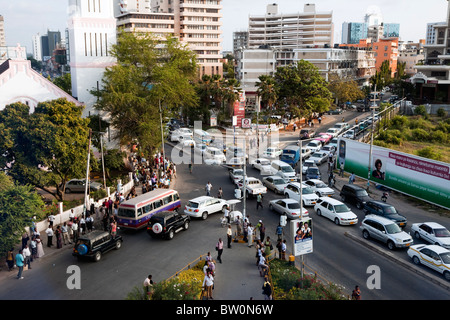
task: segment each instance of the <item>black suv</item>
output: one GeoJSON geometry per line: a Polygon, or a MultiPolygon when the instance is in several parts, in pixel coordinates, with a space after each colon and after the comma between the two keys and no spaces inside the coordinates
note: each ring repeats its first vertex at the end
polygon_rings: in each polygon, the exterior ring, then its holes
{"type": "Polygon", "coordinates": [[[190,218],[188,215],[182,214],[175,211],[162,211],[156,213],[151,217],[147,227],[147,232],[150,236],[155,237],[164,237],[170,239],[172,239],[176,233],[182,230],[186,230],[189,228],[190,218]]]}
{"type": "Polygon", "coordinates": [[[407,223],[407,218],[399,214],[396,209],[392,205],[379,201],[370,200],[365,203],[364,209],[365,215],[371,214],[381,216],[388,219],[393,221],[401,228],[405,228],[407,223]]]}
{"type": "Polygon", "coordinates": [[[87,257],[92,259],[95,261],[99,261],[103,254],[113,249],[120,249],[122,245],[123,240],[121,236],[117,235],[114,237],[108,232],[99,230],[95,230],[91,232],[80,236],[74,246],[72,255],[76,256],[78,258],[87,257]]]}
{"type": "Polygon", "coordinates": [[[341,197],[343,202],[350,202],[355,204],[358,209],[362,209],[367,201],[368,201],[372,200],[368,194],[366,190],[356,185],[351,184],[347,184],[342,187],[340,194],[341,197]]]}

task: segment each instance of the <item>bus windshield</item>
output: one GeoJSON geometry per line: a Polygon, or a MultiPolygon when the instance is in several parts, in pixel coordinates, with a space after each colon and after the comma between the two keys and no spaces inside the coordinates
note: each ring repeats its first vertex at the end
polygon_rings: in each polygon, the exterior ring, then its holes
{"type": "Polygon", "coordinates": [[[119,208],[118,212],[118,216],[122,217],[131,218],[135,218],[135,210],[133,209],[123,208],[119,208]]]}

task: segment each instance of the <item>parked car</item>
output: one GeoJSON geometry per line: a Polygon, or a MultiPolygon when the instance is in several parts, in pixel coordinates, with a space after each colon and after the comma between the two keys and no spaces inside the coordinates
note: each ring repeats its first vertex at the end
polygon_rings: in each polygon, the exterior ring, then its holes
{"type": "Polygon", "coordinates": [[[413,242],[412,237],[407,233],[401,230],[397,224],[391,220],[380,216],[374,215],[367,215],[361,223],[360,228],[362,230],[362,234],[365,239],[373,238],[386,244],[390,250],[394,250],[396,248],[406,248],[410,246],[413,242]]]}
{"type": "Polygon", "coordinates": [[[231,167],[238,168],[242,168],[245,163],[244,159],[239,157],[235,157],[227,160],[226,165],[231,167]]]}
{"type": "Polygon", "coordinates": [[[413,261],[417,265],[422,264],[442,274],[447,281],[450,281],[450,250],[437,245],[429,245],[419,244],[417,245],[413,245],[408,249],[407,254],[413,261]]]}
{"type": "Polygon", "coordinates": [[[391,220],[395,222],[399,227],[404,228],[406,227],[407,221],[406,217],[398,213],[395,207],[391,205],[381,201],[369,200],[364,204],[363,210],[366,215],[372,214],[381,216],[391,220]]]}
{"type": "Polygon", "coordinates": [[[334,189],[333,189],[329,187],[322,181],[318,179],[310,179],[306,181],[305,180],[304,184],[312,188],[320,198],[326,196],[331,197],[335,193],[334,189]]]}
{"type": "Polygon", "coordinates": [[[227,206],[226,200],[212,197],[210,196],[201,196],[196,198],[189,200],[184,209],[184,213],[190,217],[206,219],[210,214],[218,212],[223,212],[227,206]]]}
{"type": "Polygon", "coordinates": [[[366,190],[356,185],[351,184],[347,184],[342,187],[340,194],[340,196],[343,202],[350,202],[355,204],[358,209],[362,209],[367,201],[368,201],[372,200],[368,194],[366,190]]]}
{"type": "Polygon", "coordinates": [[[113,249],[120,249],[122,245],[123,239],[120,235],[112,236],[110,232],[98,230],[94,230],[90,232],[79,236],[74,246],[72,254],[78,258],[84,258],[84,257],[93,259],[95,261],[100,261],[103,254],[113,249]]]}
{"type": "Polygon", "coordinates": [[[343,112],[342,108],[334,108],[336,109],[329,110],[327,113],[330,115],[338,115],[343,113],[343,112]]]}
{"type": "Polygon", "coordinates": [[[312,160],[314,160],[316,165],[320,165],[326,162],[327,162],[328,158],[328,153],[326,152],[317,151],[311,155],[309,159],[312,160]]]}
{"type": "Polygon", "coordinates": [[[313,153],[319,150],[322,146],[322,142],[318,140],[312,140],[305,146],[310,149],[312,153],[313,153]]]}
{"type": "Polygon", "coordinates": [[[265,177],[263,179],[263,184],[264,186],[278,194],[283,194],[284,192],[284,188],[287,186],[288,182],[287,180],[279,176],[275,175],[271,176],[265,177]]]}
{"type": "Polygon", "coordinates": [[[357,224],[358,220],[357,216],[343,203],[335,199],[328,197],[320,197],[314,207],[314,208],[318,216],[323,216],[335,222],[336,225],[353,225],[357,224]]]}
{"type": "MultiPolygon", "coordinates": [[[[302,202],[303,206],[314,206],[319,198],[312,189],[304,185],[302,185],[302,202]]],[[[286,198],[295,199],[293,200],[299,201],[300,199],[300,183],[294,182],[288,184],[285,189],[284,192],[286,198]]]]}
{"type": "Polygon", "coordinates": [[[281,214],[286,214],[288,218],[295,219],[297,219],[308,216],[308,212],[309,211],[304,208],[302,208],[302,216],[300,216],[300,205],[298,201],[291,199],[274,199],[276,200],[271,200],[269,203],[269,209],[273,211],[277,212],[281,214]]]}
{"type": "Polygon", "coordinates": [[[152,215],[149,221],[147,228],[147,233],[152,237],[160,237],[169,239],[173,239],[174,235],[179,232],[185,230],[189,228],[190,221],[190,217],[188,215],[176,212],[177,211],[162,211],[156,213],[152,215]]]}
{"type": "Polygon", "coordinates": [[[316,166],[309,166],[306,171],[305,175],[307,180],[312,179],[321,179],[321,174],[319,168],[316,166]]]}
{"type": "Polygon", "coordinates": [[[441,246],[447,249],[450,249],[450,233],[448,229],[441,225],[437,223],[433,222],[425,222],[423,223],[415,223],[411,225],[411,233],[418,239],[422,239],[432,244],[441,246]]]}
{"type": "MultiPolygon", "coordinates": [[[[85,183],[86,179],[72,179],[65,183],[65,193],[68,194],[74,192],[85,192],[86,187],[85,183]]],[[[96,191],[97,191],[103,188],[103,184],[97,182],[91,181],[89,184],[89,192],[96,191]]]]}

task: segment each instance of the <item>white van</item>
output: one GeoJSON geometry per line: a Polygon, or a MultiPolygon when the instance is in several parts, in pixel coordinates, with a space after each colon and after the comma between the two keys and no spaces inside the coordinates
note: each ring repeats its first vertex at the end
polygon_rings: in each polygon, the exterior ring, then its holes
{"type": "Polygon", "coordinates": [[[297,175],[295,171],[290,165],[285,162],[279,160],[275,160],[271,162],[270,173],[272,175],[277,175],[283,178],[288,181],[297,181],[297,175]]]}
{"type": "Polygon", "coordinates": [[[334,125],[334,128],[337,128],[339,131],[340,134],[342,132],[349,128],[349,124],[345,122],[339,122],[334,125]]]}

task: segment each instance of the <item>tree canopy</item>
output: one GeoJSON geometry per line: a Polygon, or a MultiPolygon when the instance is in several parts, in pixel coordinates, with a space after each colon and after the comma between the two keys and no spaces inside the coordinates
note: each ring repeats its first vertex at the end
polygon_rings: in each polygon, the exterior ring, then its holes
{"type": "Polygon", "coordinates": [[[98,95],[99,101],[96,108],[107,113],[116,138],[124,145],[134,140],[138,141],[142,151],[149,153],[155,151],[161,144],[160,116],[159,107],[161,103],[164,115],[170,116],[174,112],[178,112],[181,107],[189,108],[197,105],[197,96],[192,84],[197,74],[196,55],[185,47],[176,38],[169,38],[164,41],[158,39],[149,33],[136,34],[120,32],[117,40],[117,44],[112,47],[111,54],[117,61],[116,65],[106,69],[103,79],[103,88],[98,92],[93,89],[93,93],[98,95]]]}

